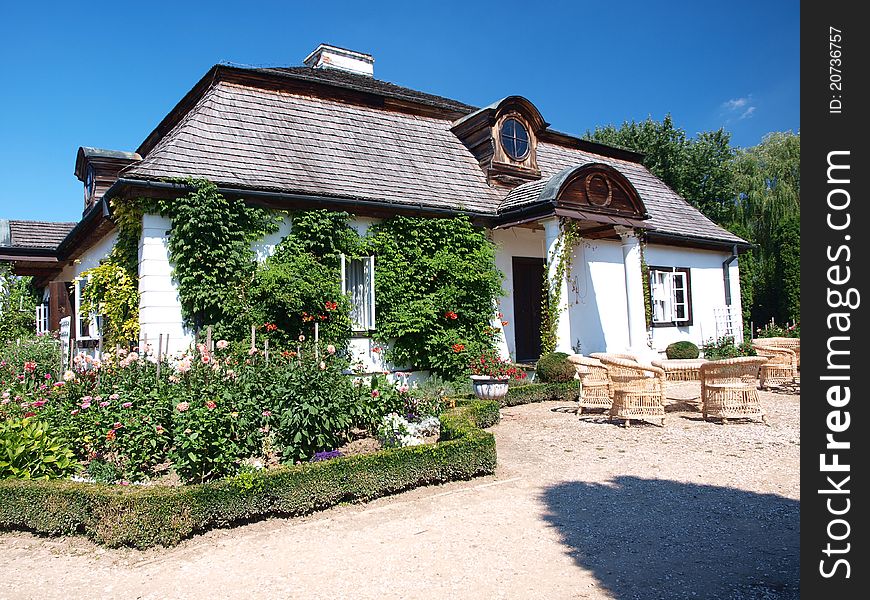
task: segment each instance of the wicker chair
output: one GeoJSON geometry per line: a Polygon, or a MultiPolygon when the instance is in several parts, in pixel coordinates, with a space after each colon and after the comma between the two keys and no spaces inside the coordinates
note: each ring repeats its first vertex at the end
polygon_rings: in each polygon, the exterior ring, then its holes
{"type": "Polygon", "coordinates": [[[771,385],[779,385],[792,382],[796,379],[798,370],[797,354],[790,348],[768,344],[767,340],[776,338],[762,338],[753,341],[752,345],[758,355],[768,359],[766,363],[761,366],[760,373],[760,386],[765,387],[771,385]]]}
{"type": "Polygon", "coordinates": [[[589,357],[584,357],[577,355],[570,355],[567,360],[574,365],[581,384],[581,389],[578,400],[578,406],[577,415],[582,415],[583,408],[600,408],[608,410],[612,407],[611,384],[607,369],[603,363],[597,359],[589,357]]]}
{"type": "Polygon", "coordinates": [[[660,419],[663,427],[665,417],[664,406],[665,372],[660,368],[641,364],[634,361],[604,356],[600,360],[606,367],[610,378],[613,401],[609,414],[612,421],[613,417],[624,418],[626,427],[630,426],[631,419],[660,419]]]}
{"type": "Polygon", "coordinates": [[[732,418],[759,418],[767,425],[767,420],[759,401],[757,386],[758,375],[767,358],[760,356],[750,356],[711,361],[702,364],[700,368],[701,380],[702,414],[705,420],[709,417],[719,417],[725,425],[732,418]]]}
{"type": "Polygon", "coordinates": [[[609,358],[626,360],[636,362],[638,362],[638,359],[636,355],[628,353],[602,352],[594,352],[589,355],[592,358],[600,360],[604,358],[609,358]]]}
{"type": "Polygon", "coordinates": [[[800,338],[774,337],[768,338],[756,338],[752,341],[754,346],[757,343],[764,346],[769,346],[781,348],[787,348],[795,352],[797,364],[797,369],[800,369],[800,338]]]}

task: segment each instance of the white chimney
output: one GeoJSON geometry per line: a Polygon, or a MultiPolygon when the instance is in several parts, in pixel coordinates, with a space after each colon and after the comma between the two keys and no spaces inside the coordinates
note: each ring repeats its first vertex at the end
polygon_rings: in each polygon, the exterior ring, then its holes
{"type": "Polygon", "coordinates": [[[303,60],[304,64],[312,68],[330,68],[362,75],[373,77],[373,67],[374,59],[372,55],[349,50],[326,44],[321,44],[303,60]]]}

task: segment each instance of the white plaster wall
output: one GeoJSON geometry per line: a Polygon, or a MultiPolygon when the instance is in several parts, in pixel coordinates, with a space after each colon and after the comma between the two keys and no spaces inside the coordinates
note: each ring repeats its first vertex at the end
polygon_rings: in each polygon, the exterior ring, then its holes
{"type": "Polygon", "coordinates": [[[72,281],[82,273],[92,268],[99,266],[101,260],[107,257],[113,248],[117,238],[117,231],[113,231],[102,238],[96,243],[89,248],[70,265],[64,268],[60,274],[53,279],[56,281],[72,281]]]}
{"type": "MultiPolygon", "coordinates": [[[[514,313],[512,257],[546,258],[545,236],[543,230],[534,230],[526,228],[514,227],[514,228],[495,230],[491,231],[491,239],[497,246],[495,261],[497,267],[504,275],[502,286],[504,294],[499,299],[499,309],[508,325],[503,328],[503,334],[500,338],[499,342],[501,353],[504,358],[516,359],[516,348],[514,332],[515,312],[514,313]]],[[[501,327],[500,320],[496,318],[493,322],[493,327],[501,327]]]]}
{"type": "Polygon", "coordinates": [[[290,233],[292,222],[291,218],[287,216],[282,221],[277,232],[268,235],[257,241],[252,244],[252,248],[256,255],[258,261],[262,262],[268,257],[274,254],[276,246],[284,237],[290,233]]]}
{"type": "Polygon", "coordinates": [[[168,351],[173,354],[187,349],[193,341],[193,335],[182,326],[181,306],[176,286],[172,278],[172,266],[169,260],[168,243],[171,220],[162,216],[145,213],[139,245],[140,340],[141,343],[147,338],[149,344],[156,346],[160,335],[164,335],[164,345],[168,335],[168,351]]]}
{"type": "Polygon", "coordinates": [[[571,325],[571,343],[574,351],[585,355],[601,351],[618,352],[625,351],[629,346],[628,319],[623,252],[620,242],[604,240],[584,240],[575,246],[568,276],[568,312],[571,325]]]}
{"type": "MultiPolygon", "coordinates": [[[[700,347],[707,340],[717,336],[714,308],[725,308],[725,291],[722,264],[730,256],[730,252],[724,252],[657,245],[647,245],[645,252],[646,263],[651,266],[661,266],[690,268],[692,312],[692,325],[684,327],[652,327],[653,349],[662,352],[672,342],[683,340],[691,341],[700,347]]],[[[729,269],[731,282],[732,301],[738,316],[738,334],[742,336],[742,331],[739,331],[740,299],[739,274],[738,261],[734,261],[729,269]]]]}

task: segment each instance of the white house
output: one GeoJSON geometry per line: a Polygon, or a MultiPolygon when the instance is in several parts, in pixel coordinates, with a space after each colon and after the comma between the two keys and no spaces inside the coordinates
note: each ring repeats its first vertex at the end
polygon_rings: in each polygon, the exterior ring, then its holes
{"type": "MultiPolygon", "coordinates": [[[[108,205],[109,198],[170,197],[187,194],[187,187],[170,181],[190,177],[210,179],[225,195],[276,208],[326,207],[351,212],[361,232],[386,213],[436,217],[464,214],[487,229],[498,247],[497,264],[506,277],[500,311],[512,326],[504,329],[503,352],[518,361],[536,360],[541,349],[540,326],[544,271],[555,277],[563,229],[569,226],[577,238],[560,282],[557,350],[587,354],[596,351],[662,351],[671,342],[685,339],[697,343],[729,333],[741,339],[738,256],[749,244],[710,221],[641,165],[641,155],[553,131],[530,100],[512,95],[482,109],[374,79],[372,56],[321,44],[298,68],[213,67],[157,126],[134,153],[80,148],[75,173],[85,186],[85,210],[79,224],[32,224],[0,221],[0,260],[12,261],[19,272],[34,274],[46,289],[44,327],[53,327],[66,313],[73,313],[78,346],[92,346],[96,329],[88,316],[77,314],[80,273],[96,265],[113,247],[116,233],[108,205]],[[33,239],[32,231],[45,231],[39,248],[33,239]],[[648,288],[651,320],[648,325],[644,297],[648,288]],[[31,233],[16,242],[15,230],[31,233]]],[[[141,336],[168,336],[173,351],[191,343],[191,332],[184,329],[167,250],[168,220],[157,215],[145,214],[138,246],[141,336]]],[[[377,304],[371,274],[377,263],[361,262],[345,266],[359,330],[376,328],[377,304]]],[[[375,368],[381,368],[367,333],[353,338],[352,349],[375,368]]],[[[285,222],[281,231],[256,245],[264,257],[290,228],[285,222]]]]}

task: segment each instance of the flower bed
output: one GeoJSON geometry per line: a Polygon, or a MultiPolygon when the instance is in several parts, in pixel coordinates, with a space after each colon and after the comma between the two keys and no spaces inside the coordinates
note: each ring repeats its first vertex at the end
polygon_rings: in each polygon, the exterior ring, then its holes
{"type": "Polygon", "coordinates": [[[158,545],[171,546],[197,532],[270,516],[297,516],[330,507],[342,502],[359,502],[424,485],[468,478],[493,473],[497,461],[494,436],[480,429],[498,421],[498,405],[493,402],[460,402],[459,406],[441,415],[441,440],[437,444],[394,448],[368,454],[241,473],[235,476],[206,483],[180,487],[142,487],[79,483],[63,480],[28,481],[9,479],[0,481],[0,527],[29,530],[50,535],[84,534],[99,543],[112,547],[126,545],[142,548],[158,545]]]}

